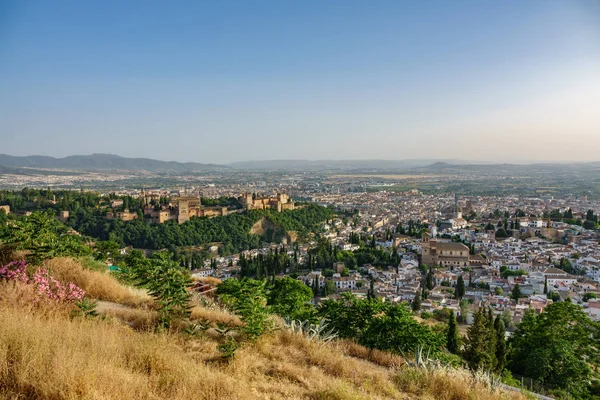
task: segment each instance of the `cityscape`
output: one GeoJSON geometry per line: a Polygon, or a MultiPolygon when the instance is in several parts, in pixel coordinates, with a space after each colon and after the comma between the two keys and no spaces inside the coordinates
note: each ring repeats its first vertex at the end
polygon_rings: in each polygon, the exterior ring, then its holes
{"type": "Polygon", "coordinates": [[[256,400],[600,400],[600,0],[262,1],[142,1],[0,0],[0,400],[256,400]]]}

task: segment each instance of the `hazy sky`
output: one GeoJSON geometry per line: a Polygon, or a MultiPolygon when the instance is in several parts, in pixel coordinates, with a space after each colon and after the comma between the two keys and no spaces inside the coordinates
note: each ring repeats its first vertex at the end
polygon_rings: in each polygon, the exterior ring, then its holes
{"type": "Polygon", "coordinates": [[[277,159],[360,159],[451,158],[503,161],[548,160],[600,160],[600,0],[520,0],[474,1],[282,0],[108,1],[58,0],[54,1],[0,0],[0,154],[63,156],[96,152],[173,160],[221,163],[242,160],[277,159]]]}

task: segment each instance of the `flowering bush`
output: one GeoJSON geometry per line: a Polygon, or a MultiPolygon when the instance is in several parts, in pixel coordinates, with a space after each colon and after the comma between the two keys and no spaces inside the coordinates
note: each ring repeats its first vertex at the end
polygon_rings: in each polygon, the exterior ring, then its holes
{"type": "Polygon", "coordinates": [[[16,281],[24,283],[28,283],[29,280],[26,274],[27,265],[23,260],[18,262],[12,262],[6,265],[0,267],[0,280],[12,281],[16,281]]]}
{"type": "Polygon", "coordinates": [[[38,297],[42,297],[59,302],[74,302],[81,301],[86,293],[75,284],[71,283],[64,285],[51,276],[49,274],[47,269],[43,268],[38,268],[34,275],[32,280],[35,286],[38,297]]]}
{"type": "Polygon", "coordinates": [[[79,302],[84,298],[85,294],[83,290],[73,283],[63,284],[51,276],[46,268],[38,268],[30,281],[26,273],[27,265],[24,261],[10,263],[0,267],[0,281],[4,280],[25,283],[30,283],[34,285],[38,300],[44,298],[59,302],[79,302]]]}

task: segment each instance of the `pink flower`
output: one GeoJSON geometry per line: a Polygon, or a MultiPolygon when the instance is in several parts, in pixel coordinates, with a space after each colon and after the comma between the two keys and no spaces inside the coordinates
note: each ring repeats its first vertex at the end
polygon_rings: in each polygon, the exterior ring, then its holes
{"type": "Polygon", "coordinates": [[[49,274],[47,270],[43,268],[39,268],[33,276],[33,282],[36,287],[36,291],[38,298],[44,298],[59,302],[74,302],[82,300],[85,295],[84,291],[72,282],[67,285],[63,285],[49,274]]]}
{"type": "Polygon", "coordinates": [[[23,260],[18,262],[12,262],[6,265],[0,267],[0,280],[15,281],[26,283],[29,281],[26,272],[27,265],[23,260]]]}

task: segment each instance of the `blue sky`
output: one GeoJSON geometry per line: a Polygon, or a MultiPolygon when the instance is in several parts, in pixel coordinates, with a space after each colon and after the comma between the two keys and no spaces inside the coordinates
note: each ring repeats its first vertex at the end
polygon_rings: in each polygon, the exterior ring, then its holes
{"type": "Polygon", "coordinates": [[[0,0],[0,153],[19,155],[39,154],[61,156],[99,152],[161,159],[220,163],[243,160],[276,159],[360,159],[453,158],[496,161],[600,160],[600,1],[579,0],[427,1],[309,1],[254,0],[242,1],[54,1],[0,0]]]}

